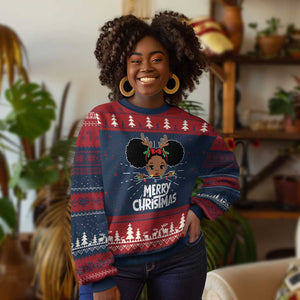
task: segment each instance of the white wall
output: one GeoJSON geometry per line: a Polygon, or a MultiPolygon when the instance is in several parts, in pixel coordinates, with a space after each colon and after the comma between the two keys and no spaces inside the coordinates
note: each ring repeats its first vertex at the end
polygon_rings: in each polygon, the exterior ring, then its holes
{"type": "MultiPolygon", "coordinates": [[[[40,83],[44,82],[56,100],[59,107],[63,88],[69,80],[72,84],[68,99],[64,128],[64,135],[68,132],[73,121],[78,118],[82,118],[90,109],[99,104],[107,102],[108,89],[100,85],[98,78],[99,70],[93,53],[98,36],[98,29],[108,20],[121,15],[121,0],[104,1],[98,0],[91,1],[77,0],[25,0],[0,0],[0,23],[8,26],[15,30],[23,42],[27,50],[29,62],[29,74],[31,81],[40,83]]],[[[190,0],[188,5],[183,5],[181,0],[153,0],[153,10],[171,9],[185,14],[189,17],[208,14],[208,0],[190,0]]],[[[209,93],[207,75],[204,75],[200,85],[188,98],[202,102],[206,112],[203,118],[207,118],[209,93]]],[[[21,231],[33,231],[30,205],[34,196],[31,192],[29,200],[23,201],[21,225],[21,231]]],[[[0,119],[8,112],[8,107],[2,106],[4,99],[0,97],[1,108],[0,113],[0,119]]]]}

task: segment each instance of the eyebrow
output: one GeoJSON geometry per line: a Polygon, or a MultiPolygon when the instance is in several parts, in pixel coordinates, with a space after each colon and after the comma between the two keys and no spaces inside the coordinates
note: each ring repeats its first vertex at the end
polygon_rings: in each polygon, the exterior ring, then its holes
{"type": "MultiPolygon", "coordinates": [[[[163,55],[164,55],[166,54],[162,51],[153,51],[149,53],[151,55],[159,53],[163,55]]],[[[130,54],[129,57],[132,57],[130,56],[134,55],[142,56],[142,53],[134,52],[130,54]]]]}

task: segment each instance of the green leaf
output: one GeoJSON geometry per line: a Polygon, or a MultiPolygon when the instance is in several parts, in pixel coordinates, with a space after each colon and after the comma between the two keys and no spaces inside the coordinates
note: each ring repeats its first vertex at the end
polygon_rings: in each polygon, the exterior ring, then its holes
{"type": "Polygon", "coordinates": [[[252,22],[248,24],[249,28],[256,29],[257,29],[258,24],[253,22],[252,22]]]}
{"type": "Polygon", "coordinates": [[[201,111],[202,113],[204,110],[201,103],[200,103],[196,101],[188,100],[184,100],[179,103],[179,107],[184,110],[191,114],[196,115],[201,115],[201,111]]]}
{"type": "MultiPolygon", "coordinates": [[[[7,197],[4,197],[0,198],[0,218],[8,225],[11,230],[13,230],[16,228],[17,224],[17,218],[14,206],[11,200],[7,197]]],[[[1,240],[1,236],[0,238],[1,240]]]]}
{"type": "Polygon", "coordinates": [[[295,110],[293,104],[288,100],[286,100],[286,96],[279,98],[271,98],[269,101],[269,108],[270,114],[274,115],[285,114],[286,114],[292,117],[293,119],[295,112],[295,110]]]}
{"type": "Polygon", "coordinates": [[[0,130],[3,130],[1,131],[6,130],[6,122],[4,120],[0,120],[0,130]]]}
{"type": "Polygon", "coordinates": [[[9,184],[9,187],[13,189],[18,185],[20,178],[23,167],[23,162],[21,156],[20,157],[17,164],[15,165],[12,176],[11,176],[9,184]]]}
{"type": "Polygon", "coordinates": [[[225,214],[215,220],[211,221],[204,218],[201,222],[201,228],[205,238],[208,262],[208,269],[210,270],[218,266],[226,265],[229,263],[245,262],[254,261],[256,258],[256,251],[255,240],[251,230],[246,220],[238,213],[234,209],[230,208],[225,214]]]}
{"type": "Polygon", "coordinates": [[[1,225],[0,223],[0,246],[3,240],[4,240],[5,234],[2,226],[1,225]]]}
{"type": "Polygon", "coordinates": [[[47,131],[50,127],[51,123],[55,118],[55,111],[56,105],[50,94],[35,83],[25,83],[19,79],[10,89],[5,90],[5,94],[7,101],[12,105],[12,110],[8,115],[5,120],[7,126],[9,131],[16,134],[20,137],[27,138],[31,141],[33,141],[47,131]]]}
{"type": "Polygon", "coordinates": [[[34,189],[38,189],[44,186],[49,185],[55,182],[59,179],[59,174],[52,159],[48,157],[45,157],[34,161],[30,161],[23,167],[18,184],[23,190],[34,189]]]}

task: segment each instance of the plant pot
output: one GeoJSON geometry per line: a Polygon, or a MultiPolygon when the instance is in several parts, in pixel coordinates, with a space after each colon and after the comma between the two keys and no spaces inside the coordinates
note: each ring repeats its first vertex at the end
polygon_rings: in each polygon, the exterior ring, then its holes
{"type": "Polygon", "coordinates": [[[275,35],[267,36],[261,35],[257,37],[257,42],[261,51],[262,55],[269,57],[272,57],[278,55],[283,47],[285,43],[285,36],[281,35],[275,35]]]}
{"type": "Polygon", "coordinates": [[[300,207],[300,176],[298,175],[277,175],[273,177],[274,187],[275,185],[276,199],[277,201],[283,209],[295,209],[295,208],[299,209],[300,207]]]}
{"type": "Polygon", "coordinates": [[[289,116],[285,116],[284,123],[286,133],[287,132],[300,132],[300,95],[299,93],[295,95],[294,94],[293,103],[293,104],[295,112],[295,118],[293,119],[289,116]]]}
{"type": "Polygon", "coordinates": [[[33,276],[34,270],[33,263],[30,257],[25,254],[21,246],[20,239],[14,236],[9,236],[5,238],[5,239],[1,247],[0,268],[0,300],[22,300],[29,299],[32,294],[32,290],[30,286],[33,276]]]}
{"type": "Polygon", "coordinates": [[[294,119],[294,120],[290,117],[289,116],[285,116],[284,123],[284,128],[286,132],[291,132],[297,133],[295,132],[300,132],[300,119],[294,119]]]}
{"type": "Polygon", "coordinates": [[[243,39],[243,24],[241,12],[241,7],[237,6],[226,5],[224,9],[225,9],[225,13],[223,22],[221,24],[224,28],[227,33],[229,38],[233,44],[233,52],[234,54],[238,54],[242,45],[243,39]]]}

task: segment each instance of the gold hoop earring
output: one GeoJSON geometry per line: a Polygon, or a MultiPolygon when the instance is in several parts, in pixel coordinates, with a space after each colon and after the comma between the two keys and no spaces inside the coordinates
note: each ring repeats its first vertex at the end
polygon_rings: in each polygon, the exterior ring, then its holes
{"type": "Polygon", "coordinates": [[[119,84],[119,88],[121,93],[124,97],[130,97],[134,95],[135,91],[131,86],[131,90],[127,91],[125,90],[124,86],[127,81],[129,85],[130,86],[127,76],[126,76],[122,78],[119,84]]]}
{"type": "Polygon", "coordinates": [[[178,91],[180,84],[179,78],[174,74],[172,72],[172,77],[169,79],[172,79],[176,82],[175,83],[174,87],[170,89],[168,87],[168,83],[171,81],[169,80],[167,84],[163,89],[165,93],[166,92],[168,94],[174,94],[178,91]]]}

